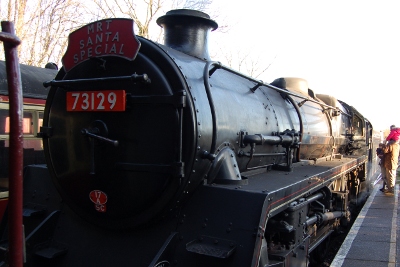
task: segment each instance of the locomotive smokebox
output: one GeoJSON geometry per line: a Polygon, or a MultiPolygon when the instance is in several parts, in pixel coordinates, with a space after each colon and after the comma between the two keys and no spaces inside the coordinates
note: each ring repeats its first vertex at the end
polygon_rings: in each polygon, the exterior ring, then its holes
{"type": "Polygon", "coordinates": [[[164,28],[164,44],[167,46],[187,54],[201,59],[210,60],[210,57],[208,51],[208,34],[210,30],[214,30],[218,28],[218,24],[214,21],[210,19],[209,15],[200,11],[185,9],[170,10],[163,16],[157,19],[157,24],[163,28],[164,28]]]}

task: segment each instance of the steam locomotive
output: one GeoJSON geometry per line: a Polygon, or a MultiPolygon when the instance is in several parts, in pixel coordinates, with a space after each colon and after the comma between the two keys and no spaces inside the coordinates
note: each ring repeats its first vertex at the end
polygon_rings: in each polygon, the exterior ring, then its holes
{"type": "MultiPolygon", "coordinates": [[[[43,125],[39,134],[43,139],[47,165],[27,165],[24,174],[24,223],[26,239],[26,266],[147,266],[155,267],[178,266],[309,266],[311,254],[321,255],[332,233],[349,223],[355,206],[363,202],[368,195],[375,162],[374,143],[378,142],[371,123],[353,107],[329,95],[315,94],[304,79],[284,77],[267,84],[238,72],[210,59],[207,46],[208,34],[219,26],[207,14],[195,10],[179,9],[170,11],[156,21],[165,30],[164,45],[136,36],[133,31],[133,21],[128,19],[106,19],[88,24],[70,34],[68,48],[63,58],[63,66],[54,78],[43,83],[50,88],[44,112],[43,125]]],[[[3,261],[7,261],[7,240],[3,239],[1,248],[3,261]]]]}

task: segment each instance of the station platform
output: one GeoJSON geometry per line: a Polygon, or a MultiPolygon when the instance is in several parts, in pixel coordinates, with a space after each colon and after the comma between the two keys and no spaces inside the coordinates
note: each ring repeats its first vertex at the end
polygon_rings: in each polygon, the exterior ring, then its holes
{"type": "Polygon", "coordinates": [[[400,267],[400,242],[399,238],[400,234],[400,211],[398,206],[399,198],[399,185],[396,183],[394,195],[389,195],[384,193],[379,190],[382,186],[382,181],[374,186],[372,192],[358,216],[341,247],[335,257],[330,266],[335,267],[400,267]]]}

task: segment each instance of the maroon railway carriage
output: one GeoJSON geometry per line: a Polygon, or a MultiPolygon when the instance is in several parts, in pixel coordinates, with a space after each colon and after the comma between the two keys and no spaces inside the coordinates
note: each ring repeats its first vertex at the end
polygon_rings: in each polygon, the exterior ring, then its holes
{"type": "MultiPolygon", "coordinates": [[[[43,143],[41,138],[36,136],[42,125],[45,102],[49,89],[43,86],[43,81],[50,79],[54,79],[57,73],[56,69],[42,68],[20,64],[23,112],[22,116],[23,134],[23,165],[42,164],[46,163],[43,150],[43,143]]],[[[9,95],[7,83],[7,78],[5,62],[0,60],[0,221],[4,213],[8,199],[9,173],[10,127],[9,100],[9,95]]]]}

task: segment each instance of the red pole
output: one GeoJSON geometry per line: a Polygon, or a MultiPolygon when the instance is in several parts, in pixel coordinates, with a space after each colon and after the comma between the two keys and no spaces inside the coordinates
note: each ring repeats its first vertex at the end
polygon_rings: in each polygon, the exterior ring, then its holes
{"type": "Polygon", "coordinates": [[[23,196],[22,192],[23,184],[22,172],[23,166],[23,103],[20,70],[18,60],[17,47],[21,42],[15,35],[13,22],[1,21],[2,31],[0,34],[0,39],[4,44],[6,66],[9,95],[10,134],[9,173],[9,234],[9,267],[23,267],[24,256],[23,225],[22,212],[23,214],[23,196]]]}

